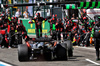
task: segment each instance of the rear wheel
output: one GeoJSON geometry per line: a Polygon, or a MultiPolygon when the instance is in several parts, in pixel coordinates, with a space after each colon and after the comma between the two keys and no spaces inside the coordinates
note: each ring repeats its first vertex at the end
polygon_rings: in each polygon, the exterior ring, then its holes
{"type": "Polygon", "coordinates": [[[28,61],[29,59],[29,49],[27,45],[25,44],[21,44],[19,45],[18,46],[18,60],[21,61],[28,61]]]}
{"type": "Polygon", "coordinates": [[[57,56],[57,59],[60,59],[60,60],[67,60],[67,50],[66,47],[65,47],[66,45],[65,43],[63,43],[64,45],[63,46],[59,44],[57,45],[57,48],[56,48],[56,56],[57,56]],[[64,47],[63,47],[64,46],[64,47]]]}

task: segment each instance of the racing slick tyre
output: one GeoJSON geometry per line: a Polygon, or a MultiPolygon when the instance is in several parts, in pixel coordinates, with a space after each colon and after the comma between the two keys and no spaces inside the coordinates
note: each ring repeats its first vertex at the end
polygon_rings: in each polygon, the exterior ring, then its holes
{"type": "Polygon", "coordinates": [[[60,44],[57,44],[56,53],[57,59],[60,60],[67,60],[67,45],[64,43],[60,44]],[[63,45],[63,46],[62,47],[62,45],[63,45]]]}
{"type": "Polygon", "coordinates": [[[0,34],[0,45],[1,45],[3,41],[3,37],[4,38],[2,34],[0,34]]]}
{"type": "Polygon", "coordinates": [[[66,43],[67,43],[68,53],[68,57],[72,57],[73,55],[73,46],[71,40],[67,40],[66,43]]]}
{"type": "Polygon", "coordinates": [[[18,60],[21,61],[28,61],[29,59],[29,49],[27,45],[25,44],[21,44],[19,45],[18,46],[18,60]]]}

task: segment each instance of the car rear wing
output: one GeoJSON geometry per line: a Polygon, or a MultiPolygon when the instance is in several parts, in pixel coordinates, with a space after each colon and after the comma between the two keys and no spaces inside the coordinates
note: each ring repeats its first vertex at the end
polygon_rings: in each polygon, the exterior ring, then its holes
{"type": "Polygon", "coordinates": [[[39,37],[41,38],[31,38],[28,40],[35,42],[49,42],[53,41],[53,39],[44,37],[39,37]]]}

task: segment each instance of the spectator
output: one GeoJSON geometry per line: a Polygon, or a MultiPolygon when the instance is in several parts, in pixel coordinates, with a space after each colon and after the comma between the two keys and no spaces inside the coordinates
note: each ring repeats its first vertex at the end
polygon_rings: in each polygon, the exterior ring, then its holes
{"type": "Polygon", "coordinates": [[[7,9],[6,11],[6,15],[10,17],[11,15],[10,9],[7,9]]]}
{"type": "Polygon", "coordinates": [[[20,17],[21,15],[20,9],[19,8],[15,14],[15,17],[20,17]]]}
{"type": "Polygon", "coordinates": [[[72,18],[70,19],[75,19],[75,14],[72,14],[72,18]]]}
{"type": "Polygon", "coordinates": [[[10,9],[7,9],[6,12],[7,17],[11,22],[11,14],[10,9]]]}
{"type": "Polygon", "coordinates": [[[24,18],[29,18],[30,15],[27,9],[26,9],[23,14],[24,18]]]}

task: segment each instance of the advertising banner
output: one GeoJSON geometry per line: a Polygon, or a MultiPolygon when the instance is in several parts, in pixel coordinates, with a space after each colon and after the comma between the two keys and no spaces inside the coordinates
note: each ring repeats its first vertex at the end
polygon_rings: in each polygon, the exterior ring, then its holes
{"type": "Polygon", "coordinates": [[[8,0],[9,4],[11,4],[11,0],[8,0]]]}
{"type": "MultiPolygon", "coordinates": [[[[30,35],[30,34],[35,35],[36,34],[36,30],[35,30],[35,23],[31,24],[28,23],[29,19],[21,19],[23,21],[23,24],[25,26],[27,33],[30,35]]],[[[42,32],[44,34],[46,33],[47,35],[50,35],[50,33],[48,33],[50,31],[50,23],[48,23],[48,21],[45,22],[45,23],[42,23],[42,32]],[[48,34],[47,33],[48,33],[48,34]]]]}

